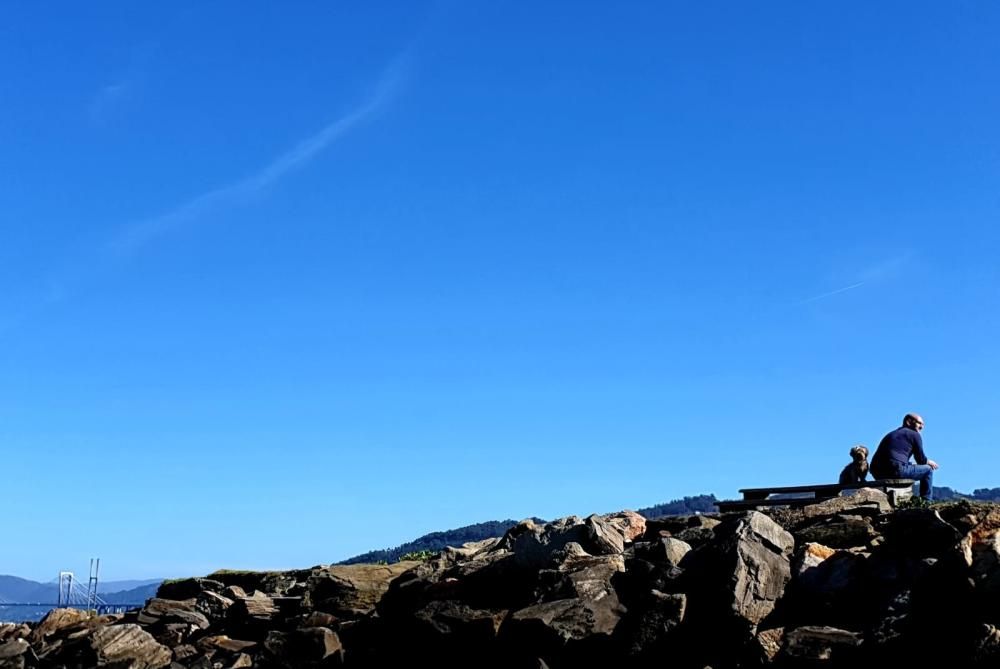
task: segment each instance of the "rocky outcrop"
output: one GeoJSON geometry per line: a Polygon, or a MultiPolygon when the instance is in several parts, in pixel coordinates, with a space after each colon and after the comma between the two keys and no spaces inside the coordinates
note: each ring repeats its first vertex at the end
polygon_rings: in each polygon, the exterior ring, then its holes
{"type": "Polygon", "coordinates": [[[891,511],[882,492],[862,490],[857,494],[797,509],[646,520],[630,512],[565,518],[549,523],[521,522],[502,537],[448,549],[426,561],[383,565],[322,566],[287,572],[225,572],[165,583],[141,610],[112,617],[68,609],[56,610],[35,625],[0,625],[0,669],[110,667],[121,669],[379,667],[432,664],[439,667],[675,667],[686,668],[891,666],[932,662],[965,667],[993,667],[1000,659],[1000,508],[963,502],[891,511]]]}

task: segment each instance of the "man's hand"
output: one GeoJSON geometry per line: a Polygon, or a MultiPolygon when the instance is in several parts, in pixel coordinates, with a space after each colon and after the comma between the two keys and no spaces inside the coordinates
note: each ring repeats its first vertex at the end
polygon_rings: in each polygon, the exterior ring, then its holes
{"type": "Polygon", "coordinates": [[[929,459],[928,458],[927,463],[932,469],[932,470],[936,470],[940,467],[939,466],[935,461],[929,459]]]}

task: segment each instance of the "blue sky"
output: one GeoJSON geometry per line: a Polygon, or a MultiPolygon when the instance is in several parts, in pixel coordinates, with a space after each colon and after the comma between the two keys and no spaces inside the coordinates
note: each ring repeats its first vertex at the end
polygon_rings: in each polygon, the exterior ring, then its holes
{"type": "Polygon", "coordinates": [[[936,483],[962,490],[1000,486],[997,233],[1000,119],[1000,7],[987,2],[561,3],[170,3],[162,7],[110,2],[95,6],[8,5],[0,28],[0,436],[4,457],[5,543],[0,571],[45,581],[98,555],[108,578],[189,575],[221,568],[289,568],[331,562],[433,531],[491,519],[607,512],[702,493],[732,497],[741,486],[832,481],[857,442],[873,445],[910,410],[924,414],[927,453],[941,464],[936,483]]]}

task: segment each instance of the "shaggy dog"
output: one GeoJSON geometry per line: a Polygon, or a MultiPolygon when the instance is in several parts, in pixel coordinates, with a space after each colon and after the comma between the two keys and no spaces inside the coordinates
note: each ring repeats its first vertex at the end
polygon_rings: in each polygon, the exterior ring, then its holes
{"type": "Polygon", "coordinates": [[[847,484],[860,483],[866,480],[869,468],[868,457],[868,449],[862,445],[856,445],[850,449],[849,453],[852,459],[851,463],[844,467],[840,475],[839,484],[847,484]]]}

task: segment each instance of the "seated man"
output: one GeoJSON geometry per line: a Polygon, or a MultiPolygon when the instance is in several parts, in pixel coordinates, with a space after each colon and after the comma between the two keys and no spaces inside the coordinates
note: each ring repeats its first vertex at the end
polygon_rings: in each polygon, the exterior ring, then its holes
{"type": "Polygon", "coordinates": [[[932,489],[933,471],[939,468],[937,463],[927,458],[924,452],[921,434],[924,424],[923,418],[916,414],[908,413],[904,418],[902,427],[896,429],[883,437],[871,461],[870,470],[875,479],[892,478],[905,478],[919,481],[920,496],[927,500],[932,500],[932,489]],[[909,460],[912,455],[917,464],[910,464],[909,460]]]}

